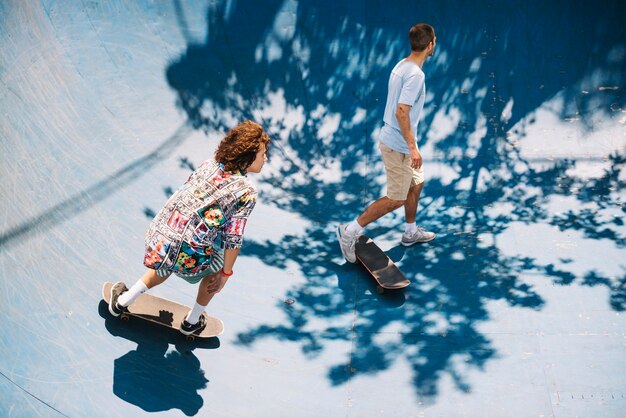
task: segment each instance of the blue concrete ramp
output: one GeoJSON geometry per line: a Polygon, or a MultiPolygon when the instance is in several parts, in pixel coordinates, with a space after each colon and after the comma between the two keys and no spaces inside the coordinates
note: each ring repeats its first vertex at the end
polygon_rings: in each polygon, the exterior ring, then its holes
{"type": "MultiPolygon", "coordinates": [[[[625,11],[623,1],[391,2],[367,1],[31,1],[0,1],[0,416],[7,417],[453,417],[624,417],[626,406],[626,171],[626,66],[625,11]],[[275,139],[264,173],[253,178],[261,192],[234,277],[207,310],[224,321],[226,332],[217,339],[194,343],[139,321],[122,322],[109,316],[100,296],[103,281],[135,282],[143,272],[143,234],[153,215],[196,166],[211,155],[225,131],[244,118],[260,121],[275,139]],[[407,30],[417,22],[431,22],[438,34],[435,56],[425,64],[427,97],[419,133],[427,180],[417,222],[438,234],[436,241],[407,249],[399,244],[404,214],[399,210],[370,226],[367,230],[413,283],[403,291],[379,296],[365,269],[343,261],[333,231],[338,223],[353,219],[372,201],[386,192],[378,142],[389,72],[408,53],[407,30]]],[[[197,289],[173,277],[153,293],[190,305],[197,289]]]]}

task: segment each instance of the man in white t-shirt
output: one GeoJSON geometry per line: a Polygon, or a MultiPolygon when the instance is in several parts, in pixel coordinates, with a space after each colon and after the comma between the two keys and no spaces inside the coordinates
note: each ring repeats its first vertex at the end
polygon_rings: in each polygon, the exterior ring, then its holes
{"type": "Polygon", "coordinates": [[[424,62],[433,55],[436,44],[436,36],[433,28],[426,24],[419,24],[412,27],[409,32],[409,39],[411,46],[411,54],[397,64],[392,71],[389,80],[387,100],[384,115],[384,125],[380,134],[380,148],[387,176],[387,195],[374,202],[354,221],[339,226],[336,231],[342,252],[347,261],[354,263],[356,259],[355,254],[355,244],[358,236],[362,234],[365,226],[385,215],[403,206],[405,210],[405,231],[402,236],[401,244],[407,246],[435,239],[435,234],[416,225],[416,213],[424,181],[421,155],[416,142],[417,128],[425,99],[425,75],[422,69],[424,62]]]}

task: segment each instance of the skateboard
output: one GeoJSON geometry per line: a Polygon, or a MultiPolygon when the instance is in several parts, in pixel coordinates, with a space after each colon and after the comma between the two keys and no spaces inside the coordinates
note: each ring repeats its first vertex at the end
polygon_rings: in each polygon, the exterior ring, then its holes
{"type": "MultiPolygon", "coordinates": [[[[180,324],[190,310],[187,306],[150,294],[144,293],[137,298],[133,303],[128,306],[128,312],[120,314],[120,319],[124,321],[128,321],[130,317],[136,317],[176,330],[180,330],[180,324]]],[[[207,315],[207,324],[200,334],[196,333],[186,336],[188,341],[192,341],[196,338],[209,338],[218,336],[222,334],[224,330],[223,322],[219,319],[207,315]]],[[[113,285],[111,282],[105,282],[102,289],[102,296],[107,305],[110,301],[110,291],[113,285]]]]}
{"type": "Polygon", "coordinates": [[[362,234],[358,239],[355,248],[356,257],[370,273],[378,283],[377,287],[377,291],[380,295],[386,290],[394,290],[401,289],[408,286],[410,282],[391,259],[376,245],[372,239],[362,234]]]}

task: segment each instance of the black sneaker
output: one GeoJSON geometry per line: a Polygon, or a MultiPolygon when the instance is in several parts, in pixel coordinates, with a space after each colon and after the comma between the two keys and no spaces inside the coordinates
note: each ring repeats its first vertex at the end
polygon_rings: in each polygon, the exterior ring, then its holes
{"type": "Polygon", "coordinates": [[[116,282],[112,287],[110,292],[109,311],[114,317],[118,317],[123,313],[128,311],[128,309],[118,304],[117,302],[120,295],[129,290],[123,282],[116,282]]]}
{"type": "Polygon", "coordinates": [[[180,332],[187,336],[193,334],[200,334],[206,326],[207,322],[204,312],[200,317],[197,323],[191,325],[185,318],[182,322],[180,328],[180,332]]]}

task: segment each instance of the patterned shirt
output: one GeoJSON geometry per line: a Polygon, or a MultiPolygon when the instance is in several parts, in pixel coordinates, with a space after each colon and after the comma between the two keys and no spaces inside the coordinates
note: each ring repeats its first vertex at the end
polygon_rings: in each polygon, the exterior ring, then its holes
{"type": "Polygon", "coordinates": [[[167,270],[182,274],[199,274],[212,264],[214,247],[220,238],[222,248],[229,249],[240,248],[243,243],[243,234],[247,220],[255,205],[257,193],[255,188],[246,176],[239,172],[226,172],[222,164],[209,160],[200,165],[178,191],[174,193],[155,217],[146,232],[144,266],[157,270],[167,270]]]}

